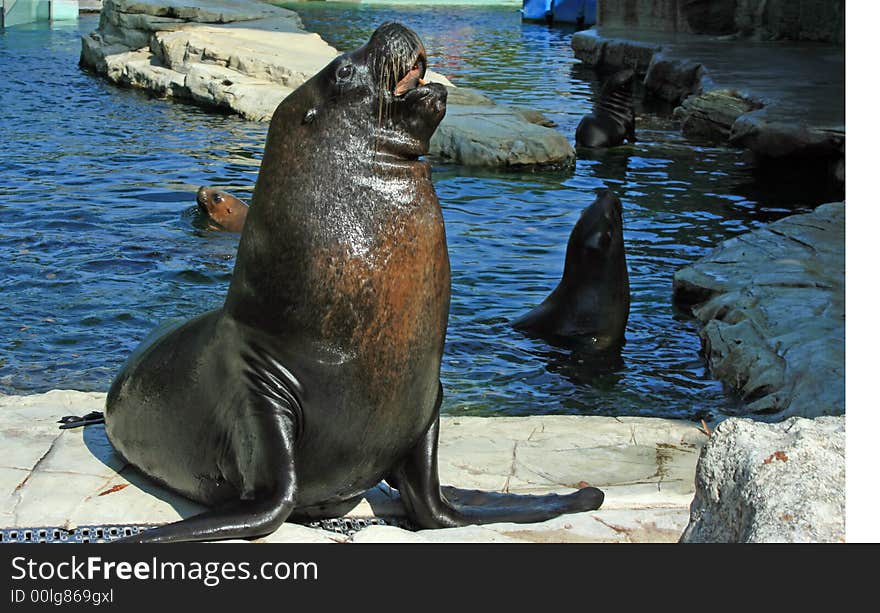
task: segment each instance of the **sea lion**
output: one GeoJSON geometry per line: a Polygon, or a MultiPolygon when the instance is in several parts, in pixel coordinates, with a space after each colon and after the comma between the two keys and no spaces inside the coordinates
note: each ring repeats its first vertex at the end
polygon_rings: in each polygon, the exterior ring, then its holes
{"type": "Polygon", "coordinates": [[[631,90],[634,73],[630,68],[618,72],[609,77],[603,86],[592,114],[584,116],[577,127],[575,138],[577,147],[588,148],[615,147],[627,142],[635,143],[635,114],[631,90]]]}
{"type": "Polygon", "coordinates": [[[128,462],[167,487],[211,508],[205,513],[130,537],[130,541],[155,542],[258,537],[272,532],[288,518],[326,517],[325,505],[350,502],[384,479],[399,490],[409,519],[417,526],[431,528],[500,521],[535,522],[565,513],[599,508],[603,492],[590,486],[568,495],[518,496],[440,488],[437,473],[437,445],[442,389],[439,378],[450,300],[450,273],[443,219],[427,163],[420,160],[446,110],[446,89],[441,84],[423,84],[428,59],[418,35],[400,24],[385,23],[358,50],[339,56],[282,102],[271,119],[264,155],[224,306],[173,328],[158,331],[135,351],[112,384],[106,406],[106,430],[111,443],[128,462]]]}
{"type": "Polygon", "coordinates": [[[562,344],[577,343],[579,347],[602,351],[619,347],[624,341],[630,303],[630,291],[623,239],[622,206],[618,197],[610,191],[605,191],[588,207],[583,210],[571,233],[567,246],[562,279],[550,295],[539,305],[512,323],[513,327],[531,336],[541,337],[562,344]]]}
{"type": "Polygon", "coordinates": [[[240,232],[243,226],[249,209],[248,205],[229,193],[205,186],[201,186],[197,193],[196,199],[198,207],[207,217],[213,225],[221,229],[233,232],[240,232]]]}

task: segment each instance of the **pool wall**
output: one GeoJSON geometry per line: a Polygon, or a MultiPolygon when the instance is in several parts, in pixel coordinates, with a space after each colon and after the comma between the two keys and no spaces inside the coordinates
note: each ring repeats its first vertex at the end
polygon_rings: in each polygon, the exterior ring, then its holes
{"type": "Polygon", "coordinates": [[[79,0],[2,0],[0,7],[0,27],[8,27],[35,22],[63,20],[74,20],[78,18],[79,10],[79,0]]]}
{"type": "Polygon", "coordinates": [[[597,23],[601,26],[699,34],[741,34],[763,40],[802,40],[828,42],[840,44],[844,43],[845,5],[844,0],[735,0],[723,2],[694,2],[690,0],[638,0],[627,2],[612,0],[598,0],[597,23]]]}

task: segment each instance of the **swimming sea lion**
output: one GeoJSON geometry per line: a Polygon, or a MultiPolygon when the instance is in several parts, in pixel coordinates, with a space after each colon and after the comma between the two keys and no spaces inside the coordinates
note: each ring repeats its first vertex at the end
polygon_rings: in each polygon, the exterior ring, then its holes
{"type": "Polygon", "coordinates": [[[105,428],[112,444],[127,461],[167,487],[211,508],[206,513],[130,537],[130,541],[153,542],[256,537],[270,533],[289,518],[322,517],[326,505],[355,499],[384,478],[398,489],[411,522],[430,528],[500,521],[540,521],[564,513],[599,508],[603,492],[589,486],[569,495],[517,496],[440,488],[437,473],[437,444],[442,390],[439,377],[450,299],[450,273],[443,219],[426,162],[419,160],[446,111],[446,90],[441,84],[423,84],[427,59],[418,36],[400,24],[381,25],[363,47],[335,59],[281,103],[271,121],[261,167],[225,305],[147,340],[132,356],[109,389],[105,428]]]}
{"type": "Polygon", "coordinates": [[[605,83],[596,102],[593,114],[584,116],[576,129],[576,146],[583,148],[595,148],[619,146],[625,142],[635,143],[635,114],[631,90],[634,73],[630,68],[613,74],[605,83]]]}
{"type": "Polygon", "coordinates": [[[562,279],[552,293],[539,305],[512,323],[513,327],[529,335],[564,342],[575,340],[581,347],[599,350],[618,348],[623,342],[630,307],[630,294],[622,228],[622,206],[619,198],[610,191],[606,191],[584,210],[572,231],[568,242],[562,279]]]}
{"type": "Polygon", "coordinates": [[[208,218],[212,224],[222,229],[233,232],[240,232],[244,224],[249,209],[248,205],[229,193],[205,186],[201,186],[197,193],[196,199],[198,207],[208,218]]]}

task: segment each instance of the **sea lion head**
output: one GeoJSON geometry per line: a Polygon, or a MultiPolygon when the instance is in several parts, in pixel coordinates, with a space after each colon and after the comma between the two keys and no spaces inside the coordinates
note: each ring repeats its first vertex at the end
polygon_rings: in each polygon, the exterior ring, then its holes
{"type": "MultiPolygon", "coordinates": [[[[586,279],[593,279],[610,271],[606,262],[615,262],[624,261],[622,206],[620,199],[611,191],[604,191],[591,205],[584,209],[570,236],[566,253],[564,277],[582,282],[586,279]]],[[[625,262],[622,273],[626,275],[625,262]]]]}
{"type": "Polygon", "coordinates": [[[328,143],[347,155],[369,156],[375,154],[411,160],[427,153],[431,137],[446,113],[446,89],[442,84],[424,82],[427,66],[427,58],[424,45],[413,31],[401,24],[388,22],[380,26],[365,45],[351,52],[340,55],[287,98],[276,112],[272,120],[302,134],[310,142],[320,141],[328,143]]]}
{"type": "Polygon", "coordinates": [[[230,231],[240,231],[248,212],[248,206],[234,196],[225,192],[206,186],[201,186],[198,191],[196,197],[197,206],[204,215],[208,218],[212,225],[230,231]]]}
{"type": "Polygon", "coordinates": [[[634,78],[635,72],[631,69],[623,69],[611,75],[605,82],[602,89],[604,91],[610,91],[626,87],[630,87],[634,78]]]}

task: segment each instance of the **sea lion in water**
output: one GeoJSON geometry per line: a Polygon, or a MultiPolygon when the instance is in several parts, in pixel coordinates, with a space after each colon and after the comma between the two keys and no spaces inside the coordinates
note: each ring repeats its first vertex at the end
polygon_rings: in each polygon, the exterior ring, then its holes
{"type": "Polygon", "coordinates": [[[606,191],[584,210],[572,231],[567,246],[563,275],[558,285],[542,303],[514,322],[513,327],[529,335],[567,343],[575,340],[579,346],[600,351],[619,347],[623,343],[630,305],[630,294],[622,228],[622,206],[618,197],[610,191],[606,191]]]}
{"type": "Polygon", "coordinates": [[[248,205],[229,193],[205,186],[201,186],[197,193],[196,199],[198,207],[208,218],[213,225],[225,230],[233,232],[240,232],[244,224],[249,209],[248,205]]]}
{"type": "Polygon", "coordinates": [[[634,73],[630,68],[613,74],[605,83],[596,102],[593,114],[584,116],[577,127],[575,138],[577,146],[581,148],[595,148],[619,146],[625,142],[635,143],[635,114],[631,90],[634,73]]]}
{"type": "Polygon", "coordinates": [[[450,299],[450,273],[443,220],[426,161],[419,161],[445,112],[446,89],[440,84],[423,84],[427,55],[417,35],[400,24],[381,25],[361,49],[339,56],[282,102],[271,121],[260,171],[225,305],[171,329],[157,331],[134,352],[110,388],[106,409],[106,430],[111,443],[126,460],[165,486],[211,508],[205,513],[130,537],[129,541],[154,542],[258,537],[272,532],[289,518],[325,517],[325,506],[353,500],[384,479],[398,489],[409,519],[419,527],[432,528],[501,521],[529,522],[600,507],[603,492],[590,486],[568,495],[520,496],[440,488],[437,473],[437,444],[442,390],[439,377],[450,299]]]}

